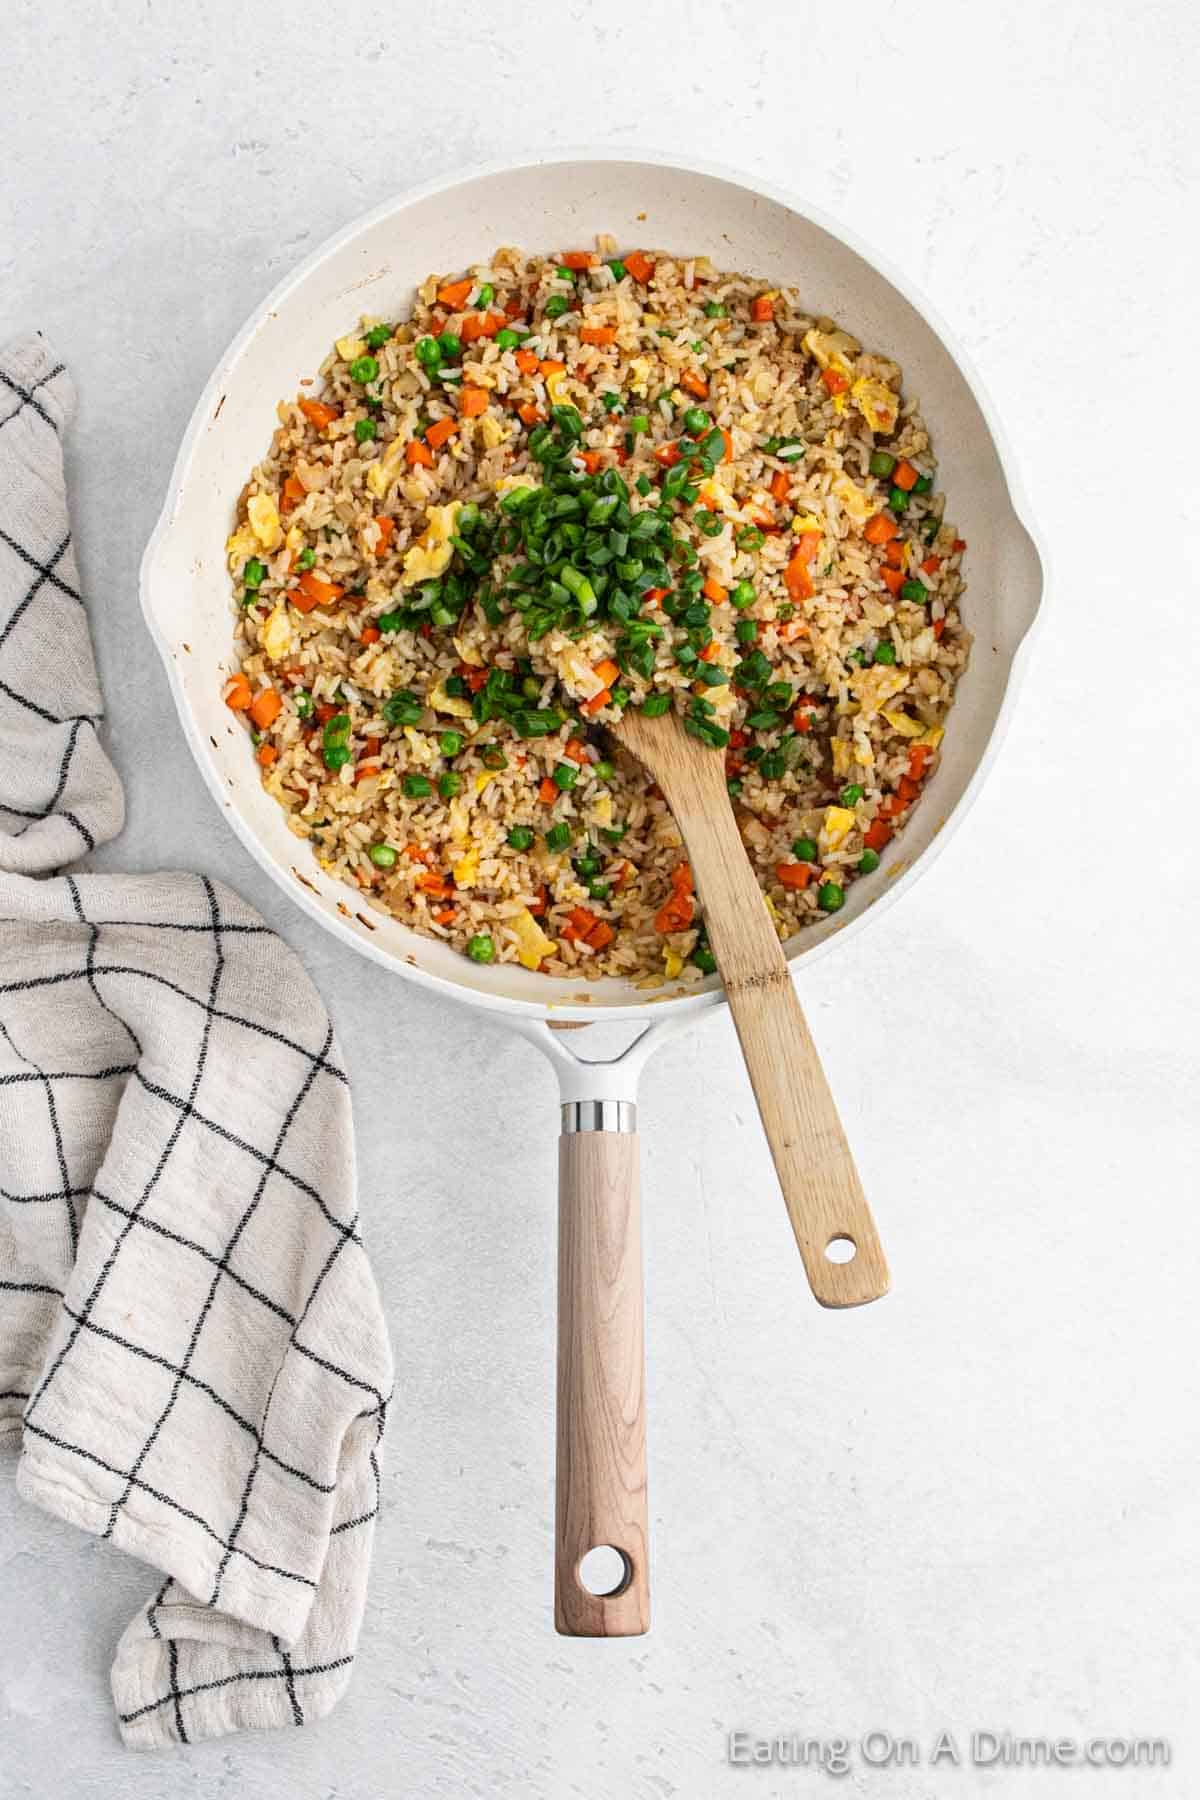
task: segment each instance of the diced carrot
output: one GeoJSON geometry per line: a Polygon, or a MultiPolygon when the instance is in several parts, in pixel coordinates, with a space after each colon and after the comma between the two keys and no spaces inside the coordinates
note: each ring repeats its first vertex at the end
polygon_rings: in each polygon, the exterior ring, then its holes
{"type": "Polygon", "coordinates": [[[916,783],[907,774],[901,777],[897,785],[897,794],[903,804],[909,805],[918,797],[919,789],[916,783]]]}
{"type": "Polygon", "coordinates": [[[599,920],[587,935],[585,940],[591,948],[597,951],[604,950],[613,940],[616,934],[613,928],[607,921],[599,920]]]}
{"type": "Polygon", "coordinates": [[[339,709],[337,705],[329,702],[321,702],[314,708],[314,716],[318,725],[323,725],[338,713],[339,709]]]}
{"type": "Polygon", "coordinates": [[[586,251],[565,252],[561,259],[561,265],[573,271],[590,269],[595,266],[597,260],[594,253],[586,251]]]}
{"type": "Polygon", "coordinates": [[[446,443],[456,432],[458,428],[456,421],[449,418],[444,418],[431,423],[427,428],[425,434],[425,441],[430,447],[437,449],[446,443]]]}
{"type": "Polygon", "coordinates": [[[527,427],[532,427],[544,421],[544,416],[535,404],[528,402],[518,407],[518,416],[527,427]]]}
{"type": "Polygon", "coordinates": [[[302,611],[311,611],[316,605],[332,605],[343,595],[344,589],[340,584],[327,581],[311,570],[307,570],[300,576],[297,586],[289,595],[290,602],[302,611]]]}
{"type": "Polygon", "coordinates": [[[370,645],[380,641],[382,634],[379,628],[375,626],[365,626],[360,633],[360,641],[364,644],[370,645]]]}
{"type": "Polygon", "coordinates": [[[668,594],[670,590],[665,588],[653,588],[645,591],[643,595],[643,601],[647,604],[652,605],[656,605],[668,594]]]}
{"type": "Polygon", "coordinates": [[[520,317],[524,309],[524,301],[518,292],[506,301],[504,309],[505,315],[510,321],[520,317]]]}
{"type": "Polygon", "coordinates": [[[549,901],[549,893],[547,885],[543,884],[536,899],[529,908],[530,912],[535,915],[540,916],[546,912],[549,901]]]}
{"type": "Polygon", "coordinates": [[[892,827],[877,819],[870,826],[864,834],[863,840],[866,847],[878,853],[882,851],[893,836],[892,827]]]}
{"type": "Polygon", "coordinates": [[[699,658],[707,663],[713,663],[719,654],[719,645],[714,638],[699,652],[699,658]]]}
{"type": "Polygon", "coordinates": [[[885,546],[884,557],[885,564],[889,567],[896,569],[902,569],[905,561],[905,545],[901,539],[895,538],[885,546]]]}
{"type": "Polygon", "coordinates": [[[571,737],[564,746],[563,756],[579,764],[583,764],[588,760],[585,746],[578,738],[571,737]]]}
{"type": "Polygon", "coordinates": [[[581,711],[589,717],[593,716],[605,707],[611,699],[611,690],[606,687],[581,704],[581,711]]]}
{"type": "Polygon", "coordinates": [[[467,279],[446,285],[437,291],[437,300],[453,311],[458,311],[464,306],[474,286],[473,280],[467,279]]]}
{"type": "Polygon", "coordinates": [[[935,639],[940,641],[944,633],[946,621],[942,618],[934,621],[932,628],[935,639]]]}
{"type": "Polygon", "coordinates": [[[898,596],[905,580],[904,572],[900,569],[885,566],[881,572],[883,581],[893,596],[898,596]]]}
{"type": "Polygon", "coordinates": [[[966,541],[960,538],[954,538],[952,545],[952,552],[956,553],[964,551],[967,547],[966,541]]]}
{"type": "Polygon", "coordinates": [[[894,520],[885,513],[881,512],[871,517],[864,527],[863,535],[867,542],[876,545],[884,545],[899,535],[899,528],[894,520]]]}
{"type": "Polygon", "coordinates": [[[940,570],[941,564],[941,558],[935,555],[930,555],[919,565],[922,572],[930,575],[935,574],[940,570]]]}
{"type": "Polygon", "coordinates": [[[463,418],[474,418],[486,411],[489,399],[487,392],[483,389],[472,386],[464,386],[459,393],[459,412],[463,418]]]}
{"type": "Polygon", "coordinates": [[[340,416],[338,408],[314,399],[303,398],[299,402],[299,408],[307,420],[318,430],[323,430],[340,416]]]}
{"type": "Polygon", "coordinates": [[[538,790],[538,796],[541,803],[547,806],[553,805],[557,799],[560,791],[553,780],[548,776],[543,778],[538,790]]]}
{"type": "Polygon", "coordinates": [[[702,591],[706,599],[715,604],[722,604],[728,600],[728,590],[711,575],[704,582],[702,591]]]}
{"type": "Polygon", "coordinates": [[[254,697],[249,708],[249,714],[252,721],[259,730],[265,730],[275,721],[282,709],[282,698],[276,689],[268,687],[259,691],[254,697]]]}
{"type": "Polygon", "coordinates": [[[926,765],[935,753],[931,745],[918,743],[911,746],[909,753],[907,774],[914,781],[919,782],[924,779],[926,772],[926,765]]]}
{"type": "Polygon", "coordinates": [[[772,295],[760,295],[755,298],[751,305],[751,318],[753,322],[761,323],[774,321],[774,307],[772,295]]]}
{"type": "Polygon", "coordinates": [[[673,442],[669,442],[657,446],[654,451],[654,458],[661,466],[668,467],[674,466],[680,459],[680,455],[677,444],[673,442]]]}
{"type": "Polygon", "coordinates": [[[380,773],[381,765],[376,761],[363,761],[356,766],[354,778],[356,784],[380,773]]]}
{"type": "Polygon", "coordinates": [[[619,870],[613,878],[612,883],[613,888],[619,891],[626,884],[633,874],[633,865],[628,861],[623,861],[619,870]]]}
{"type": "Polygon", "coordinates": [[[395,519],[388,515],[378,515],[374,521],[379,534],[375,553],[377,557],[382,557],[386,552],[395,530],[395,519]]]}
{"type": "Polygon", "coordinates": [[[486,670],[463,665],[461,669],[462,676],[472,694],[479,692],[485,685],[488,678],[486,670]]]}
{"type": "Polygon", "coordinates": [[[616,680],[620,673],[618,665],[610,659],[604,659],[593,666],[592,673],[608,687],[616,680]]]}
{"type": "Polygon", "coordinates": [[[803,619],[793,618],[780,626],[778,634],[782,641],[791,643],[800,637],[808,635],[808,625],[803,619]]]}
{"type": "Polygon", "coordinates": [[[515,353],[515,360],[520,372],[527,374],[533,374],[538,369],[538,358],[534,352],[524,349],[518,349],[515,353]]]}
{"type": "Polygon", "coordinates": [[[735,728],[730,731],[729,738],[729,746],[731,750],[737,750],[746,746],[749,741],[749,733],[739,728],[735,728]]]}
{"type": "Polygon", "coordinates": [[[623,260],[627,271],[637,282],[644,284],[649,281],[654,271],[655,265],[643,252],[639,250],[625,256],[623,260]]]}
{"type": "Polygon", "coordinates": [[[297,476],[293,474],[289,474],[282,485],[280,507],[281,512],[288,513],[305,500],[307,491],[297,476]]]}
{"type": "Polygon", "coordinates": [[[891,479],[895,486],[906,492],[911,491],[919,477],[919,471],[906,459],[901,459],[894,468],[891,479]]]}
{"type": "Polygon", "coordinates": [[[417,878],[416,885],[417,889],[428,894],[434,898],[447,899],[453,894],[453,886],[447,881],[435,870],[430,870],[417,878]]]}
{"type": "Polygon", "coordinates": [[[809,568],[810,554],[805,551],[802,545],[798,545],[784,571],[784,582],[790,597],[795,601],[813,596],[814,588],[809,568]]]}
{"type": "Polygon", "coordinates": [[[249,709],[252,698],[252,691],[247,677],[240,672],[230,677],[226,684],[223,695],[226,705],[233,711],[243,711],[249,709]]]}
{"type": "Polygon", "coordinates": [[[420,845],[415,842],[411,842],[404,846],[404,854],[412,861],[431,865],[436,859],[435,853],[432,848],[420,845]]]}
{"type": "Polygon", "coordinates": [[[594,474],[600,466],[602,458],[600,451],[587,450],[578,453],[585,470],[589,475],[594,474]]]}
{"type": "Polygon", "coordinates": [[[806,888],[812,876],[812,866],[804,862],[778,863],[775,872],[778,880],[785,888],[802,890],[806,888]]]}
{"type": "Polygon", "coordinates": [[[507,322],[503,313],[490,311],[486,313],[470,313],[463,322],[460,334],[463,342],[472,342],[479,338],[494,338],[507,322]]]}
{"type": "Polygon", "coordinates": [[[779,505],[787,501],[790,489],[790,480],[786,471],[780,470],[773,475],[769,488],[772,497],[779,505]]]}
{"type": "Polygon", "coordinates": [[[616,328],[609,326],[598,326],[586,325],[580,328],[579,336],[581,343],[601,347],[613,344],[616,338],[616,328]]]}
{"type": "Polygon", "coordinates": [[[680,379],[680,384],[689,392],[699,398],[708,398],[709,388],[707,381],[696,371],[689,369],[684,372],[680,379]]]}
{"type": "Polygon", "coordinates": [[[804,734],[810,733],[812,729],[812,712],[804,708],[799,708],[793,713],[792,720],[793,726],[797,733],[804,734]]]}
{"type": "Polygon", "coordinates": [[[418,439],[411,439],[405,447],[406,462],[411,466],[432,466],[434,459],[432,452],[424,442],[418,439]]]}
{"type": "Polygon", "coordinates": [[[727,428],[721,428],[724,445],[724,453],[722,461],[727,462],[733,460],[733,447],[731,431],[727,428]]]}
{"type": "Polygon", "coordinates": [[[849,384],[847,377],[840,371],[830,367],[821,371],[821,380],[828,393],[832,396],[842,393],[848,388],[849,384]]]}
{"type": "Polygon", "coordinates": [[[256,759],[261,767],[267,768],[273,765],[278,759],[279,751],[275,745],[268,743],[263,743],[257,748],[256,759]]]}
{"type": "Polygon", "coordinates": [[[453,923],[457,915],[455,907],[451,905],[436,911],[432,914],[434,921],[446,928],[453,923]]]}

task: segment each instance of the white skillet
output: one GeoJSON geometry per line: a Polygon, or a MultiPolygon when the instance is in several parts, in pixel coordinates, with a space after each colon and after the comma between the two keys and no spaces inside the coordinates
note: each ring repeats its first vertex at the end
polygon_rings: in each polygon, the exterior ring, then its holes
{"type": "Polygon", "coordinates": [[[679,166],[659,154],[579,150],[514,168],[494,165],[425,185],[377,209],[329,240],[280,285],[237,335],[202,394],[180,447],[163,511],[141,564],[142,607],[166,667],[187,740],[215,799],[256,861],[314,918],[354,949],[421,986],[502,1016],[550,1057],[560,1080],[564,1132],[560,1162],[558,1442],[555,1619],[565,1635],[634,1635],[649,1628],[636,1098],[639,1070],[663,1035],[723,998],[717,978],[646,995],[626,980],[549,979],[513,966],[483,967],[363,906],[353,891],[325,875],[260,786],[245,735],[221,702],[222,676],[231,667],[231,616],[224,550],[239,490],[270,439],[277,399],[292,394],[360,315],[402,316],[425,275],[473,264],[504,243],[535,251],[590,246],[597,232],[610,232],[621,245],[708,253],[719,266],[802,287],[807,305],[898,360],[931,428],[952,516],[968,543],[966,617],[976,643],[924,802],[875,875],[851,885],[844,911],[785,946],[792,966],[812,961],[914,882],[976,796],[1002,736],[1044,591],[1040,550],[995,418],[967,359],[913,288],[839,227],[772,187],[711,165],[679,166]],[[622,1026],[634,1042],[618,1056],[585,1061],[573,1026],[601,1021],[622,1026]],[[606,1544],[619,1551],[623,1573],[611,1591],[595,1596],[579,1577],[584,1553],[606,1544]]]}

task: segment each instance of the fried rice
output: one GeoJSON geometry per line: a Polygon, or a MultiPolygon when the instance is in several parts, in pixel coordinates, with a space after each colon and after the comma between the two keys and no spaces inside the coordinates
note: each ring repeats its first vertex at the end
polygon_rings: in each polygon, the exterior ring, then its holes
{"type": "Polygon", "coordinates": [[[872,876],[937,766],[943,730],[971,644],[960,614],[963,542],[945,518],[930,437],[895,363],[804,307],[802,291],[718,271],[706,258],[631,251],[600,239],[597,251],[531,257],[503,248],[484,266],[426,280],[404,322],[367,318],[338,342],[300,397],[281,403],[272,445],[243,490],[227,552],[237,608],[235,673],[225,699],[248,723],[264,784],[326,871],[352,884],[375,907],[483,962],[513,962],[557,976],[625,975],[644,987],[699,981],[713,965],[678,828],[657,788],[604,729],[627,706],[679,711],[685,727],[724,758],[740,832],[781,939],[839,909],[851,881],[872,876]]]}

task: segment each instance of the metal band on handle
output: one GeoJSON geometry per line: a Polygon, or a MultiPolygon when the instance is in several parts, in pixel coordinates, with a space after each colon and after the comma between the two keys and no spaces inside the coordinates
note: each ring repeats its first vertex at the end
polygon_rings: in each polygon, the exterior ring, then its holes
{"type": "Polygon", "coordinates": [[[607,1132],[631,1134],[637,1131],[637,1103],[625,1100],[604,1099],[566,1102],[561,1106],[562,1134],[597,1132],[607,1132]]]}

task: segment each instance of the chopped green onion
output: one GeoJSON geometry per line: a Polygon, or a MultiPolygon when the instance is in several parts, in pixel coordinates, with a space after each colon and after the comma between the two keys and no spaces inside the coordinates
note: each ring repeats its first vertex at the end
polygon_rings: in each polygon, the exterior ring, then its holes
{"type": "Polygon", "coordinates": [[[440,796],[444,799],[450,799],[460,794],[463,787],[463,777],[460,773],[453,771],[446,771],[438,777],[438,789],[440,796]]]}
{"type": "Polygon", "coordinates": [[[683,423],[685,430],[694,437],[699,438],[708,428],[711,422],[709,416],[702,408],[690,408],[683,414],[683,423]]]}
{"type": "Polygon", "coordinates": [[[727,310],[724,304],[714,301],[710,301],[705,303],[703,311],[708,318],[717,318],[726,316],[727,310]]]}
{"type": "Polygon", "coordinates": [[[840,797],[842,806],[846,808],[854,808],[863,797],[864,789],[861,784],[853,783],[843,787],[840,797]]]}
{"type": "Polygon", "coordinates": [[[563,821],[552,827],[545,835],[545,843],[548,850],[555,852],[565,849],[571,841],[571,830],[569,825],[563,821]]]}
{"type": "Polygon", "coordinates": [[[494,298],[495,290],[493,284],[485,282],[481,285],[475,298],[474,305],[476,309],[483,309],[489,306],[494,298]]]}
{"type": "Polygon", "coordinates": [[[242,583],[249,590],[257,590],[260,586],[267,573],[266,567],[262,561],[257,558],[251,558],[245,564],[242,571],[242,583]]]}
{"type": "Polygon", "coordinates": [[[757,638],[758,626],[756,621],[748,619],[740,619],[735,626],[735,637],[738,642],[746,644],[754,642],[757,638]]]}
{"type": "Polygon", "coordinates": [[[432,792],[432,785],[428,778],[420,774],[410,773],[403,777],[401,785],[403,794],[407,797],[412,799],[428,797],[432,792]]]}
{"type": "Polygon", "coordinates": [[[381,709],[384,720],[391,726],[414,726],[419,722],[425,710],[424,705],[410,690],[401,689],[389,697],[381,709]]]}
{"type": "Polygon", "coordinates": [[[876,647],[873,660],[878,665],[895,665],[897,658],[897,654],[894,646],[891,642],[883,640],[876,647]]]}
{"type": "Polygon", "coordinates": [[[903,583],[900,590],[900,597],[904,600],[920,604],[926,604],[931,595],[922,582],[914,579],[903,583]]]}
{"type": "Polygon", "coordinates": [[[574,762],[559,762],[554,768],[552,778],[556,786],[562,791],[567,791],[574,788],[578,782],[580,770],[574,762]]]}
{"type": "Polygon", "coordinates": [[[545,303],[544,312],[547,318],[560,318],[568,309],[568,302],[565,296],[559,295],[552,295],[545,303]]]}
{"type": "Polygon", "coordinates": [[[648,695],[642,704],[640,710],[646,717],[656,717],[664,715],[670,711],[672,702],[671,695],[665,692],[655,692],[648,695]]]}
{"type": "Polygon", "coordinates": [[[457,756],[461,752],[464,741],[463,734],[457,730],[446,730],[439,736],[439,749],[442,755],[449,757],[457,756]]]}

